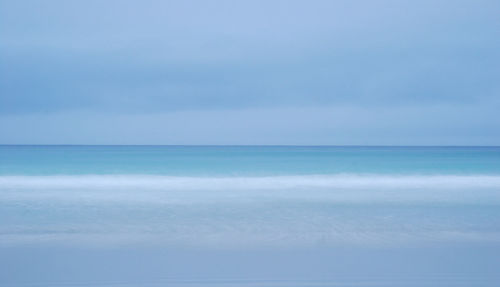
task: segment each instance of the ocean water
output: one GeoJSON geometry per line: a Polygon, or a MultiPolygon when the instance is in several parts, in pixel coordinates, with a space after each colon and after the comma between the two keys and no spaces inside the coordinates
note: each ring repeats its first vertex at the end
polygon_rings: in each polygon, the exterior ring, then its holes
{"type": "Polygon", "coordinates": [[[390,286],[500,286],[500,151],[500,147],[321,147],[289,146],[0,146],[0,286],[390,286]]]}

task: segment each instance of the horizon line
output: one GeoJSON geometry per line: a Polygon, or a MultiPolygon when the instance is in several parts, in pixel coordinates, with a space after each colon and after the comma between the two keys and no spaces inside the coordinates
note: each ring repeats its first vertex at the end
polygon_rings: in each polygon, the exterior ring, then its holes
{"type": "Polygon", "coordinates": [[[113,147],[111,146],[135,147],[133,146],[141,147],[141,146],[145,147],[149,146],[154,147],[500,147],[500,145],[359,145],[355,144],[351,145],[347,144],[347,145],[312,144],[313,145],[287,144],[0,144],[0,146],[106,146],[113,147]]]}

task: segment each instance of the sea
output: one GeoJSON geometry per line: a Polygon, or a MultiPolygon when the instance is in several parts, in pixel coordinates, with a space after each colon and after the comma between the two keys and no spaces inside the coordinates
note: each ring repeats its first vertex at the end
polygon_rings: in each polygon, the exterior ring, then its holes
{"type": "Polygon", "coordinates": [[[142,146],[2,145],[0,149],[0,286],[327,286],[500,286],[500,147],[424,146],[142,146]]]}

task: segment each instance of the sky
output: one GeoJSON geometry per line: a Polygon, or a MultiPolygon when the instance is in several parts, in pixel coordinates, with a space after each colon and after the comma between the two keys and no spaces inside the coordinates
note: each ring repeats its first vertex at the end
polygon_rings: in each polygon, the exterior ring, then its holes
{"type": "Polygon", "coordinates": [[[496,0],[397,0],[288,1],[268,0],[214,1],[48,0],[0,1],[0,144],[263,144],[308,145],[500,145],[500,1],[496,0]]]}

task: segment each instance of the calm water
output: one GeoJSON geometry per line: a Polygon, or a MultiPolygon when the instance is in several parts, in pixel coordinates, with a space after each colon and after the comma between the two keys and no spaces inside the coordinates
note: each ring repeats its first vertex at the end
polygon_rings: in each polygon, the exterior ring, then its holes
{"type": "Polygon", "coordinates": [[[500,174],[500,147],[305,147],[283,146],[103,146],[0,146],[0,174],[5,175],[107,174],[146,174],[192,176],[238,176],[329,174],[347,173],[354,174],[372,173],[376,174],[500,174]]]}
{"type": "Polygon", "coordinates": [[[341,286],[348,285],[371,286],[498,286],[500,282],[497,270],[500,266],[500,147],[229,147],[139,146],[0,146],[0,286],[341,286]]]}

